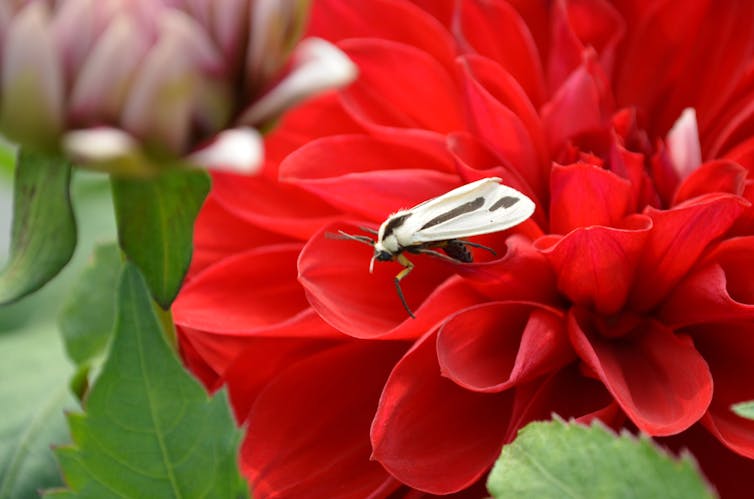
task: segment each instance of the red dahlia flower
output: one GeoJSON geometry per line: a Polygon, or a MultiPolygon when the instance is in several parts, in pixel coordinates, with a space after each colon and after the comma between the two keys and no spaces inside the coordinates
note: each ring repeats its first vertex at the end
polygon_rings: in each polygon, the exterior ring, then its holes
{"type": "Polygon", "coordinates": [[[730,404],[754,398],[754,186],[754,5],[750,2],[561,0],[533,2],[478,1],[316,0],[309,33],[332,41],[358,64],[361,78],[344,90],[293,111],[267,140],[268,160],[261,175],[247,179],[220,173],[198,222],[193,273],[174,306],[184,360],[211,389],[227,383],[238,419],[248,425],[240,463],[258,497],[381,497],[406,487],[441,495],[477,486],[506,442],[527,422],[557,415],[640,430],[676,449],[688,446],[723,496],[750,493],[741,478],[754,471],[754,423],[732,414],[730,404]],[[401,267],[381,262],[370,276],[368,246],[323,237],[329,231],[357,232],[360,225],[376,227],[387,215],[470,181],[494,175],[535,200],[538,208],[531,220],[507,232],[476,238],[499,252],[497,259],[475,249],[476,263],[455,265],[421,254],[402,289],[418,319],[409,319],[394,291],[392,278],[401,267]]]}

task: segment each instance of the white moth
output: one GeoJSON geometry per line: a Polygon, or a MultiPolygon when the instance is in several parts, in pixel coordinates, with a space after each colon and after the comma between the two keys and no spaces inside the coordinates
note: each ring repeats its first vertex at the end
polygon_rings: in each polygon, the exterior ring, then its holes
{"type": "Polygon", "coordinates": [[[360,229],[378,236],[376,241],[367,236],[348,234],[342,231],[337,237],[354,240],[373,246],[374,251],[369,268],[371,274],[375,261],[396,261],[405,267],[394,278],[396,289],[403,306],[411,317],[416,318],[406,302],[399,282],[410,273],[414,266],[403,253],[423,253],[454,262],[472,262],[472,256],[467,246],[482,248],[496,254],[491,248],[461,239],[466,237],[502,231],[517,225],[529,218],[535,210],[535,203],[521,192],[500,183],[501,178],[489,177],[467,184],[411,208],[391,214],[381,225],[377,231],[364,227],[360,229]]]}

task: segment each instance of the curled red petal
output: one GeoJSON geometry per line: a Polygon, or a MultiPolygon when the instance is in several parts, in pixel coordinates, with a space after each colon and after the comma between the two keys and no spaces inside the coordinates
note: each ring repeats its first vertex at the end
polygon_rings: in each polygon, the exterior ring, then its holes
{"type": "Polygon", "coordinates": [[[512,392],[486,394],[468,391],[440,375],[435,346],[435,334],[429,334],[417,343],[394,368],[385,386],[371,430],[373,457],[400,481],[416,489],[436,494],[447,494],[461,490],[473,483],[488,470],[499,454],[511,406],[512,392]]]}
{"type": "Polygon", "coordinates": [[[754,291],[750,285],[754,280],[754,236],[729,239],[721,243],[705,257],[704,262],[679,283],[663,304],[659,312],[663,321],[676,327],[697,323],[716,322],[727,320],[736,321],[747,321],[754,318],[754,291]]]}
{"type": "Polygon", "coordinates": [[[651,435],[669,435],[683,431],[702,418],[712,399],[712,377],[707,364],[688,337],[676,334],[668,328],[651,319],[641,319],[636,323],[627,325],[631,330],[621,337],[609,339],[603,335],[613,333],[608,323],[598,324],[586,311],[574,309],[569,315],[568,330],[574,349],[605,385],[628,416],[639,428],[651,435]]]}
{"type": "Polygon", "coordinates": [[[558,287],[573,303],[592,307],[599,312],[608,315],[618,312],[624,305],[635,276],[637,264],[652,226],[651,221],[646,217],[638,215],[626,219],[622,228],[595,226],[576,229],[561,238],[554,236],[546,236],[537,240],[535,244],[549,260],[556,273],[558,287]]]}
{"type": "Polygon", "coordinates": [[[566,234],[576,228],[596,225],[617,226],[628,213],[632,199],[632,190],[630,182],[612,172],[591,164],[577,163],[566,166],[553,166],[551,175],[550,230],[556,234],[566,234]]]}
{"type": "Polygon", "coordinates": [[[369,459],[371,451],[369,429],[383,385],[392,367],[406,348],[405,342],[354,342],[318,353],[293,365],[273,380],[256,399],[248,418],[248,429],[240,453],[241,472],[251,481],[254,497],[366,497],[383,487],[388,480],[393,487],[397,485],[379,464],[369,459]]]}
{"type": "Polygon", "coordinates": [[[726,160],[718,160],[702,164],[687,177],[679,187],[674,196],[673,205],[678,204],[700,195],[719,192],[725,192],[742,196],[744,189],[744,184],[748,171],[740,165],[726,160]]]}
{"type": "Polygon", "coordinates": [[[657,305],[695,263],[699,257],[709,244],[728,230],[747,207],[748,202],[737,196],[726,194],[701,196],[668,210],[661,211],[649,207],[645,212],[652,220],[654,226],[646,242],[645,247],[637,269],[637,279],[630,295],[630,302],[634,310],[647,310],[657,305]]]}
{"type": "Polygon", "coordinates": [[[533,379],[550,371],[555,371],[574,358],[565,330],[563,313],[557,310],[531,303],[501,302],[491,302],[468,308],[453,315],[441,327],[437,336],[437,355],[442,374],[464,388],[481,392],[499,392],[533,379]]]}
{"type": "Polygon", "coordinates": [[[458,278],[448,280],[454,269],[453,265],[427,255],[408,256],[415,264],[414,270],[401,281],[402,292],[417,318],[412,320],[400,302],[394,283],[394,278],[402,268],[399,264],[391,262],[375,262],[373,275],[369,273],[369,262],[374,253],[371,247],[355,241],[333,239],[324,234],[335,234],[340,230],[354,234],[362,233],[355,225],[332,225],[312,238],[302,251],[299,261],[299,279],[312,306],[324,320],[345,334],[360,338],[388,337],[393,338],[416,338],[455,311],[480,302],[483,298],[458,278]]]}

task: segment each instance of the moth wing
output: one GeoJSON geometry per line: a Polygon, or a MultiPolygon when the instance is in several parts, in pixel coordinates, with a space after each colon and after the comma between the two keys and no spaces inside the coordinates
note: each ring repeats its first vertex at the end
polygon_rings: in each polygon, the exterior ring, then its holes
{"type": "Polygon", "coordinates": [[[535,210],[535,203],[522,193],[510,187],[500,184],[498,178],[488,178],[467,185],[421,204],[411,210],[410,224],[402,228],[406,238],[411,230],[410,243],[414,244],[473,236],[506,230],[528,219],[535,210]]]}

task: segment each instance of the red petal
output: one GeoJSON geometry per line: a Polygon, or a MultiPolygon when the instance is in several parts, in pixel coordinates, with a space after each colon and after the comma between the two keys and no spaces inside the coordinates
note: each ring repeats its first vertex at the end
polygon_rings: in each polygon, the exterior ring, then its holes
{"type": "Polygon", "coordinates": [[[595,225],[612,226],[618,225],[629,211],[632,196],[631,183],[609,171],[593,165],[581,163],[564,166],[553,165],[551,177],[550,229],[552,233],[565,234],[576,228],[595,225]]]}
{"type": "Polygon", "coordinates": [[[568,141],[577,141],[581,138],[589,135],[603,133],[613,107],[609,99],[607,83],[604,76],[593,57],[587,57],[582,66],[572,72],[565,82],[555,92],[550,101],[541,108],[541,116],[546,131],[550,152],[555,156],[568,141]]]}
{"type": "Polygon", "coordinates": [[[226,209],[216,199],[214,193],[212,191],[203,205],[194,227],[194,249],[188,279],[213,263],[225,258],[252,248],[274,244],[292,242],[292,240],[282,235],[271,232],[256,226],[226,209]]]}
{"type": "Polygon", "coordinates": [[[630,301],[635,310],[647,310],[657,305],[695,263],[700,255],[711,242],[726,232],[743,212],[747,202],[741,198],[731,195],[704,195],[670,210],[662,211],[649,208],[644,212],[652,219],[654,226],[646,243],[644,251],[637,270],[637,280],[630,297],[630,301]]]}
{"type": "MultiPolygon", "coordinates": [[[[416,338],[457,310],[479,302],[482,298],[457,278],[442,284],[452,274],[453,266],[436,258],[424,255],[412,257],[416,265],[410,275],[401,281],[401,286],[407,301],[418,319],[411,319],[401,304],[394,285],[394,278],[401,268],[399,264],[375,263],[374,274],[369,274],[369,261],[373,254],[372,248],[354,241],[328,239],[321,233],[312,238],[302,252],[299,261],[299,280],[306,290],[307,297],[312,306],[324,320],[344,333],[359,338],[387,337],[416,338]]],[[[327,227],[325,233],[336,233],[338,229],[348,233],[360,233],[356,226],[341,225],[327,227]]]]}
{"type": "MultiPolygon", "coordinates": [[[[752,52],[752,37],[751,22],[753,5],[748,2],[736,2],[721,4],[717,2],[687,2],[683,0],[673,0],[660,3],[653,2],[647,8],[637,9],[640,14],[625,45],[625,52],[621,60],[621,70],[616,79],[616,94],[621,105],[637,105],[641,112],[651,116],[650,131],[651,135],[663,135],[673,124],[684,108],[693,106],[697,111],[703,136],[707,124],[721,106],[731,104],[726,102],[744,70],[752,52]],[[683,22],[678,22],[679,11],[683,13],[683,22]],[[718,50],[724,46],[728,50],[718,50]]],[[[731,122],[730,117],[723,117],[722,122],[731,122]]],[[[734,105],[730,109],[741,109],[734,105]]]]}
{"type": "Polygon", "coordinates": [[[385,40],[360,38],[342,41],[339,45],[359,68],[359,78],[345,90],[345,96],[363,118],[378,124],[406,128],[418,128],[444,133],[465,128],[465,119],[460,105],[459,90],[446,68],[424,51],[408,45],[385,40]]]}
{"type": "Polygon", "coordinates": [[[499,392],[533,379],[547,372],[557,370],[574,357],[565,332],[562,312],[534,304],[507,302],[492,302],[465,309],[449,318],[440,329],[437,339],[437,354],[442,374],[466,389],[482,392],[499,392]]]}
{"type": "Polygon", "coordinates": [[[349,38],[376,38],[394,41],[418,48],[429,54],[439,62],[449,68],[455,56],[455,43],[445,27],[425,11],[409,3],[396,0],[356,0],[345,2],[337,0],[320,0],[313,3],[307,35],[325,38],[330,41],[338,41],[349,38]]]}
{"type": "Polygon", "coordinates": [[[274,179],[257,176],[248,176],[218,173],[213,175],[212,195],[222,207],[239,218],[269,231],[287,235],[294,238],[306,240],[324,224],[340,218],[341,214],[331,206],[315,196],[296,187],[281,183],[274,179]]]}
{"type": "Polygon", "coordinates": [[[527,27],[515,9],[503,2],[460,2],[454,25],[454,30],[458,39],[471,46],[470,50],[493,60],[502,69],[513,77],[527,93],[530,100],[537,106],[541,104],[545,95],[544,75],[535,43],[527,27]],[[504,31],[499,28],[505,26],[504,31]]]}
{"type": "Polygon", "coordinates": [[[537,193],[542,195],[545,184],[546,167],[549,167],[542,125],[535,109],[522,89],[512,76],[491,61],[478,56],[467,56],[459,60],[464,86],[466,103],[470,116],[472,130],[490,145],[506,166],[514,166],[537,193]]]}
{"type": "Polygon", "coordinates": [[[740,322],[736,324],[720,324],[696,327],[689,330],[697,347],[709,364],[715,384],[714,397],[707,416],[704,421],[705,427],[722,443],[735,452],[749,458],[754,458],[754,421],[739,416],[732,412],[731,406],[736,403],[754,400],[754,387],[750,382],[754,377],[754,325],[750,322],[740,322]]]}
{"type": "Polygon", "coordinates": [[[595,319],[582,310],[572,312],[569,317],[569,333],[574,347],[584,361],[597,375],[634,423],[641,429],[651,435],[670,435],[684,430],[700,419],[707,409],[712,397],[712,378],[707,365],[688,337],[677,335],[671,330],[654,321],[647,320],[631,325],[628,334],[618,339],[609,339],[602,335],[614,332],[603,325],[601,333],[595,319]]]}
{"type": "Polygon", "coordinates": [[[743,237],[727,240],[722,243],[706,257],[702,266],[687,277],[675,288],[660,310],[663,321],[676,327],[689,324],[730,320],[748,321],[754,318],[754,291],[751,284],[754,280],[754,267],[752,259],[754,252],[754,237],[743,237]]]}
{"type": "Polygon", "coordinates": [[[288,156],[280,166],[280,175],[282,180],[310,192],[342,210],[380,222],[391,213],[445,193],[459,185],[458,176],[452,173],[453,163],[446,154],[446,162],[438,162],[422,149],[393,143],[367,136],[349,135],[325,138],[309,143],[288,156]]]}
{"type": "Polygon", "coordinates": [[[302,289],[296,279],[296,260],[301,248],[301,244],[288,244],[254,249],[223,260],[198,275],[182,289],[172,308],[176,324],[189,328],[228,332],[245,332],[279,323],[287,320],[306,310],[308,305],[302,289]]]}
{"type": "Polygon", "coordinates": [[[488,262],[472,263],[458,266],[458,273],[473,282],[473,286],[491,299],[499,301],[518,300],[525,300],[548,304],[558,304],[561,299],[555,286],[555,276],[552,267],[542,253],[536,249],[529,239],[517,234],[505,238],[505,252],[500,258],[488,262]]]}
{"type": "Polygon", "coordinates": [[[547,236],[536,241],[536,246],[547,256],[557,275],[558,288],[574,303],[594,308],[598,312],[608,315],[618,312],[624,305],[634,279],[636,268],[651,227],[651,222],[647,217],[636,215],[627,219],[624,228],[617,228],[594,226],[575,230],[563,237],[547,236]]]}
{"type": "Polygon", "coordinates": [[[435,494],[446,494],[463,489],[474,482],[487,471],[499,454],[510,411],[512,393],[484,394],[467,391],[440,375],[435,348],[435,334],[430,334],[424,338],[396,365],[384,389],[372,427],[373,457],[398,479],[412,487],[435,494]]]}
{"type": "Polygon", "coordinates": [[[241,470],[252,484],[254,497],[366,497],[380,488],[390,478],[382,467],[369,459],[370,453],[369,429],[379,396],[390,370],[405,349],[405,342],[357,342],[317,354],[296,364],[279,376],[260,394],[249,415],[247,433],[241,451],[241,470]]]}
{"type": "Polygon", "coordinates": [[[622,38],[625,31],[625,25],[618,12],[609,4],[601,0],[570,0],[553,4],[552,19],[551,51],[548,61],[548,80],[549,88],[554,90],[560,87],[567,78],[581,64],[583,51],[588,47],[597,51],[600,62],[607,74],[611,74],[617,44],[622,38]]]}
{"type": "Polygon", "coordinates": [[[223,374],[221,381],[228,386],[231,403],[238,421],[244,422],[258,396],[268,383],[293,364],[309,358],[320,352],[344,343],[347,338],[341,335],[340,339],[314,338],[309,339],[292,335],[287,337],[282,336],[276,337],[259,335],[259,336],[245,338],[244,347],[237,350],[237,354],[223,374]]]}
{"type": "Polygon", "coordinates": [[[723,160],[719,160],[703,164],[689,175],[679,187],[674,196],[672,205],[676,205],[700,195],[719,192],[726,192],[742,196],[744,189],[744,184],[747,174],[746,169],[735,163],[723,160]]]}

